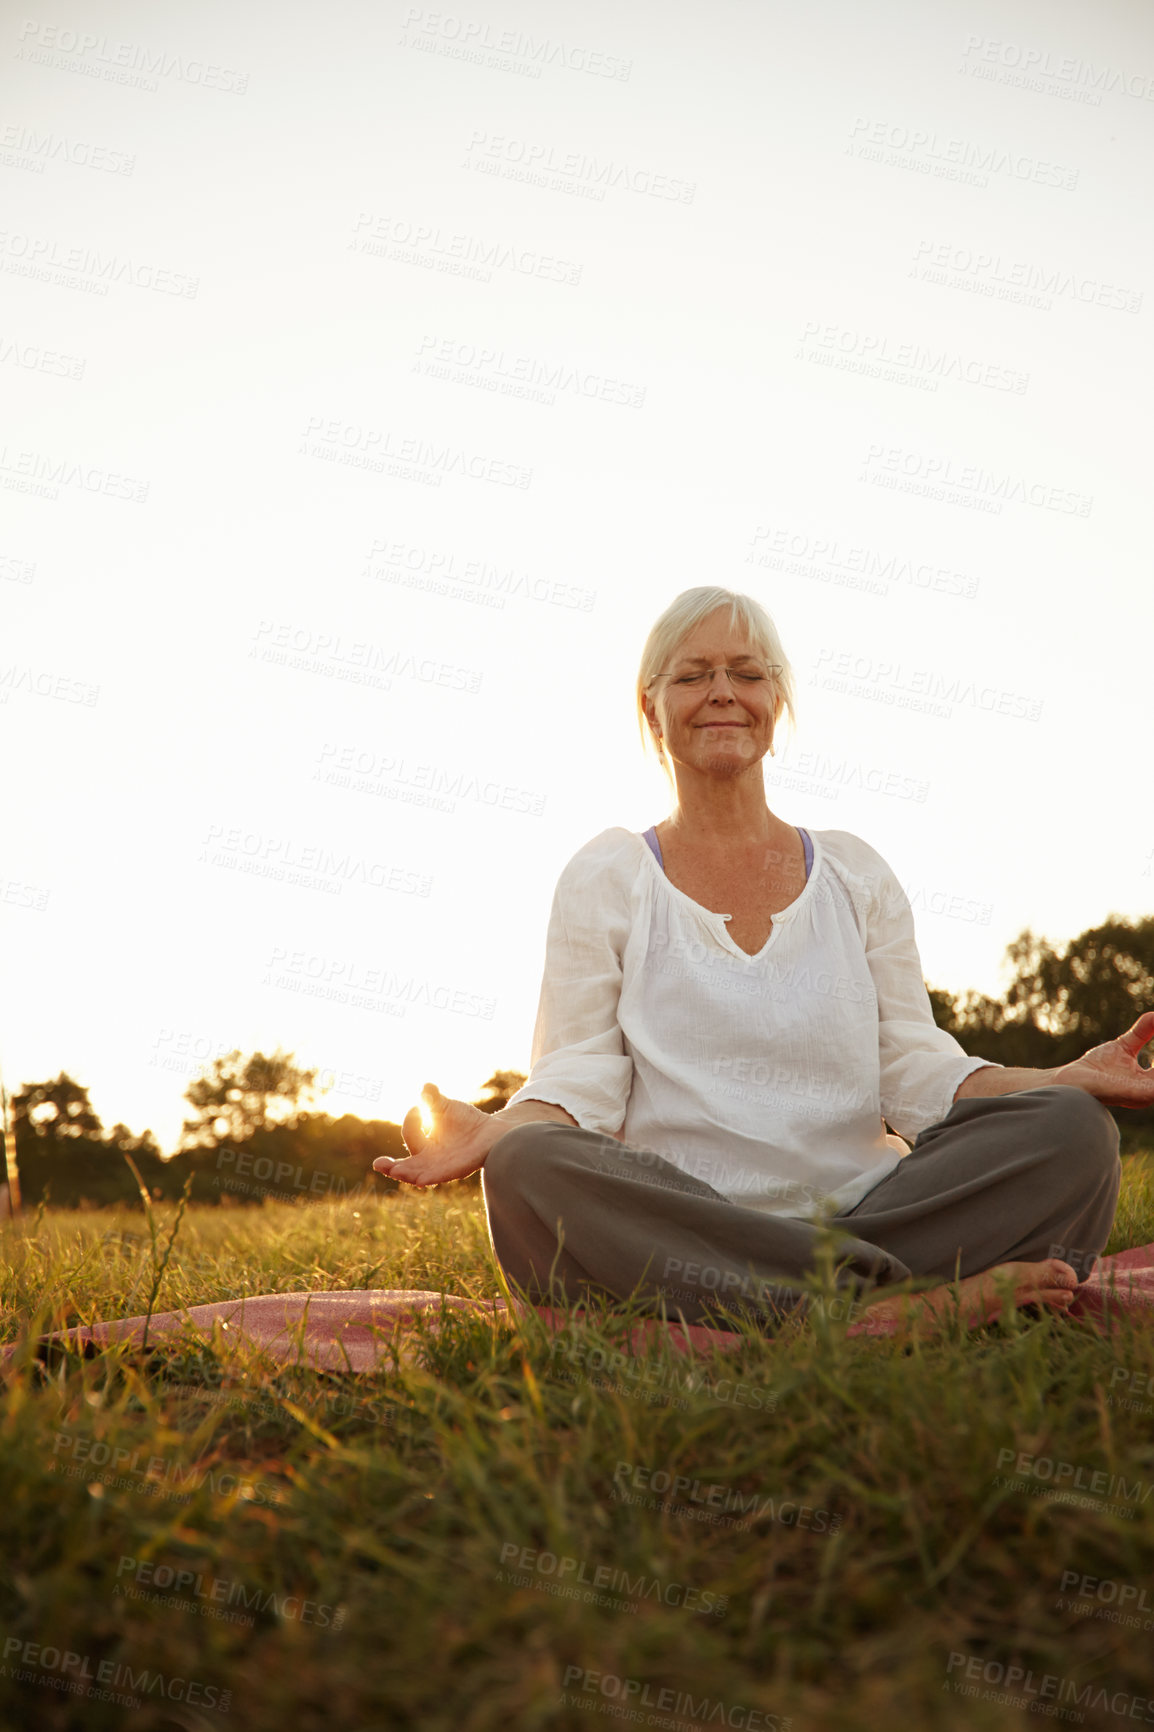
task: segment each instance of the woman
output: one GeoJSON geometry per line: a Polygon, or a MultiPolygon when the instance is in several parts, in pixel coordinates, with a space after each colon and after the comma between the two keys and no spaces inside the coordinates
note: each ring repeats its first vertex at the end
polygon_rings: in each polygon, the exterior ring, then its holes
{"type": "Polygon", "coordinates": [[[793,718],[793,678],[772,621],[755,599],[711,586],[681,593],[652,628],[642,656],[637,695],[642,738],[653,740],[676,795],[671,816],[647,833],[610,828],[580,848],[562,871],[553,902],[529,1078],[502,1111],[488,1115],[426,1084],[430,1132],[414,1107],[403,1122],[408,1158],[376,1160],[376,1171],[415,1186],[438,1184],[481,1169],[491,1244],[509,1279],[530,1297],[645,1294],[651,1309],[692,1323],[744,1312],[765,1328],[806,1301],[799,1282],[814,1271],[825,1219],[834,1233],[839,1286],[894,1315],[909,1307],[931,1323],[958,1298],[969,1319],[997,1312],[1000,1293],[1063,1310],[1109,1239],[1120,1181],[1117,1126],[1106,1108],[1154,1101],[1154,1077],[1136,1059],[1154,1032],[1154,1012],[1144,1013],[1125,1035],[1054,1071],[1014,1070],[971,1057],[934,1022],[915,943],[911,907],[892,870],[869,844],[845,831],[799,831],[767,807],[762,764],[784,710],[793,718]],[[874,1290],[915,1276],[935,1284],[914,1299],[878,1297],[874,1290]]]}

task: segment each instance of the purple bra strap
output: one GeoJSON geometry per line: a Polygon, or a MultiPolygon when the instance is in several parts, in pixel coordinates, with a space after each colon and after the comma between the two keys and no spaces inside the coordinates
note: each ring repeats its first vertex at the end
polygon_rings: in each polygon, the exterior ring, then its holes
{"type": "MultiPolygon", "coordinates": [[[[813,858],[813,848],[812,841],[807,831],[798,826],[798,830],[803,842],[806,874],[807,880],[812,868],[813,858]]],[[[658,863],[664,871],[663,859],[657,835],[655,826],[651,826],[643,834],[658,863]]]]}

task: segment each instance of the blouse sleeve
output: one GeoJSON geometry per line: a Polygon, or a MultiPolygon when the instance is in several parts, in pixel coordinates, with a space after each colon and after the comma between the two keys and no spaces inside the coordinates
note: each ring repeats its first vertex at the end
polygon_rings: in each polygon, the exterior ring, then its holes
{"type": "Polygon", "coordinates": [[[532,1042],[530,1076],[507,1104],[534,1099],[561,1106],[584,1128],[616,1136],[623,1124],[632,1081],[632,1058],[626,1053],[617,1015],[623,975],[623,957],[629,929],[628,895],[621,877],[594,844],[588,844],[565,867],[555,889],[547,931],[545,964],[532,1042]]]}
{"type": "Polygon", "coordinates": [[[954,1037],[935,1023],[915,939],[913,915],[909,900],[892,870],[876,855],[879,868],[866,918],[866,957],[877,994],[879,1025],[880,1097],[883,1117],[900,1135],[911,1141],[923,1130],[942,1119],[953,1105],[955,1092],[964,1077],[992,1061],[967,1055],[954,1037]]]}

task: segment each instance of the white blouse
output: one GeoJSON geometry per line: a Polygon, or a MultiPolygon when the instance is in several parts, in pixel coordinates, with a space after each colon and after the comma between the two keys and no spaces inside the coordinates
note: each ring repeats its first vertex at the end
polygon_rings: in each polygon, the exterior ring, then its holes
{"type": "Polygon", "coordinates": [[[815,857],[804,890],[775,919],[765,946],[751,957],[730,938],[724,914],[706,909],[669,882],[641,833],[613,826],[582,846],[562,870],[553,898],[529,1078],[508,1104],[534,1099],[560,1105],[582,1126],[650,1151],[745,1206],[800,1219],[813,1219],[827,1201],[839,1212],[852,1207],[895,1168],[907,1149],[882,1124],[910,1139],[946,1115],[961,1079],[991,1061],[968,1056],[952,1036],[935,1025],[916,946],[911,906],[892,869],[868,843],[846,831],[810,831],[815,857]]]}

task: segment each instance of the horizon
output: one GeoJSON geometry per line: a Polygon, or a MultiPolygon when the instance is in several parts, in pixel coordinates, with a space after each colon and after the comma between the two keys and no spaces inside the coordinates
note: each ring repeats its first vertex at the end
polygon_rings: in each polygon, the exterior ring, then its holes
{"type": "MultiPolygon", "coordinates": [[[[589,56],[459,54],[433,13],[369,20],[359,44],[286,16],[271,37],[257,14],[154,19],[146,49],[170,69],[110,79],[80,29],[26,22],[9,27],[11,146],[0,260],[10,298],[3,367],[0,715],[11,773],[0,899],[8,987],[0,1011],[0,1068],[11,1087],[66,1070],[89,1088],[96,1112],[174,1141],[189,1054],[286,1048],[339,1079],[331,1107],[401,1117],[427,1079],[460,1096],[486,1074],[479,1050],[527,1067],[553,889],[566,860],[602,828],[644,829],[668,811],[669,788],[637,742],[633,682],[649,627],[678,592],[706,581],[756,596],[772,616],[796,678],[799,724],[765,766],[769,809],[793,824],[858,834],[883,854],[912,900],[924,976],[947,990],[999,993],[1006,946],[1026,927],[1058,944],[1108,918],[1151,912],[1154,830],[1135,786],[1137,705],[1148,681],[1145,439],[1130,382],[1148,357],[1154,234],[1131,218],[1146,198],[1143,99],[1130,87],[1149,56],[1145,19],[1120,5],[1076,17],[1002,11],[985,37],[968,12],[898,4],[886,21],[835,0],[822,14],[679,11],[670,30],[598,3],[580,14],[589,56]],[[1004,52],[1016,42],[1040,69],[1025,82],[1004,52]],[[316,72],[304,123],[294,66],[316,72]],[[229,71],[211,84],[184,76],[186,63],[229,71]]],[[[502,16],[536,34],[525,0],[506,0],[502,16]]]]}

